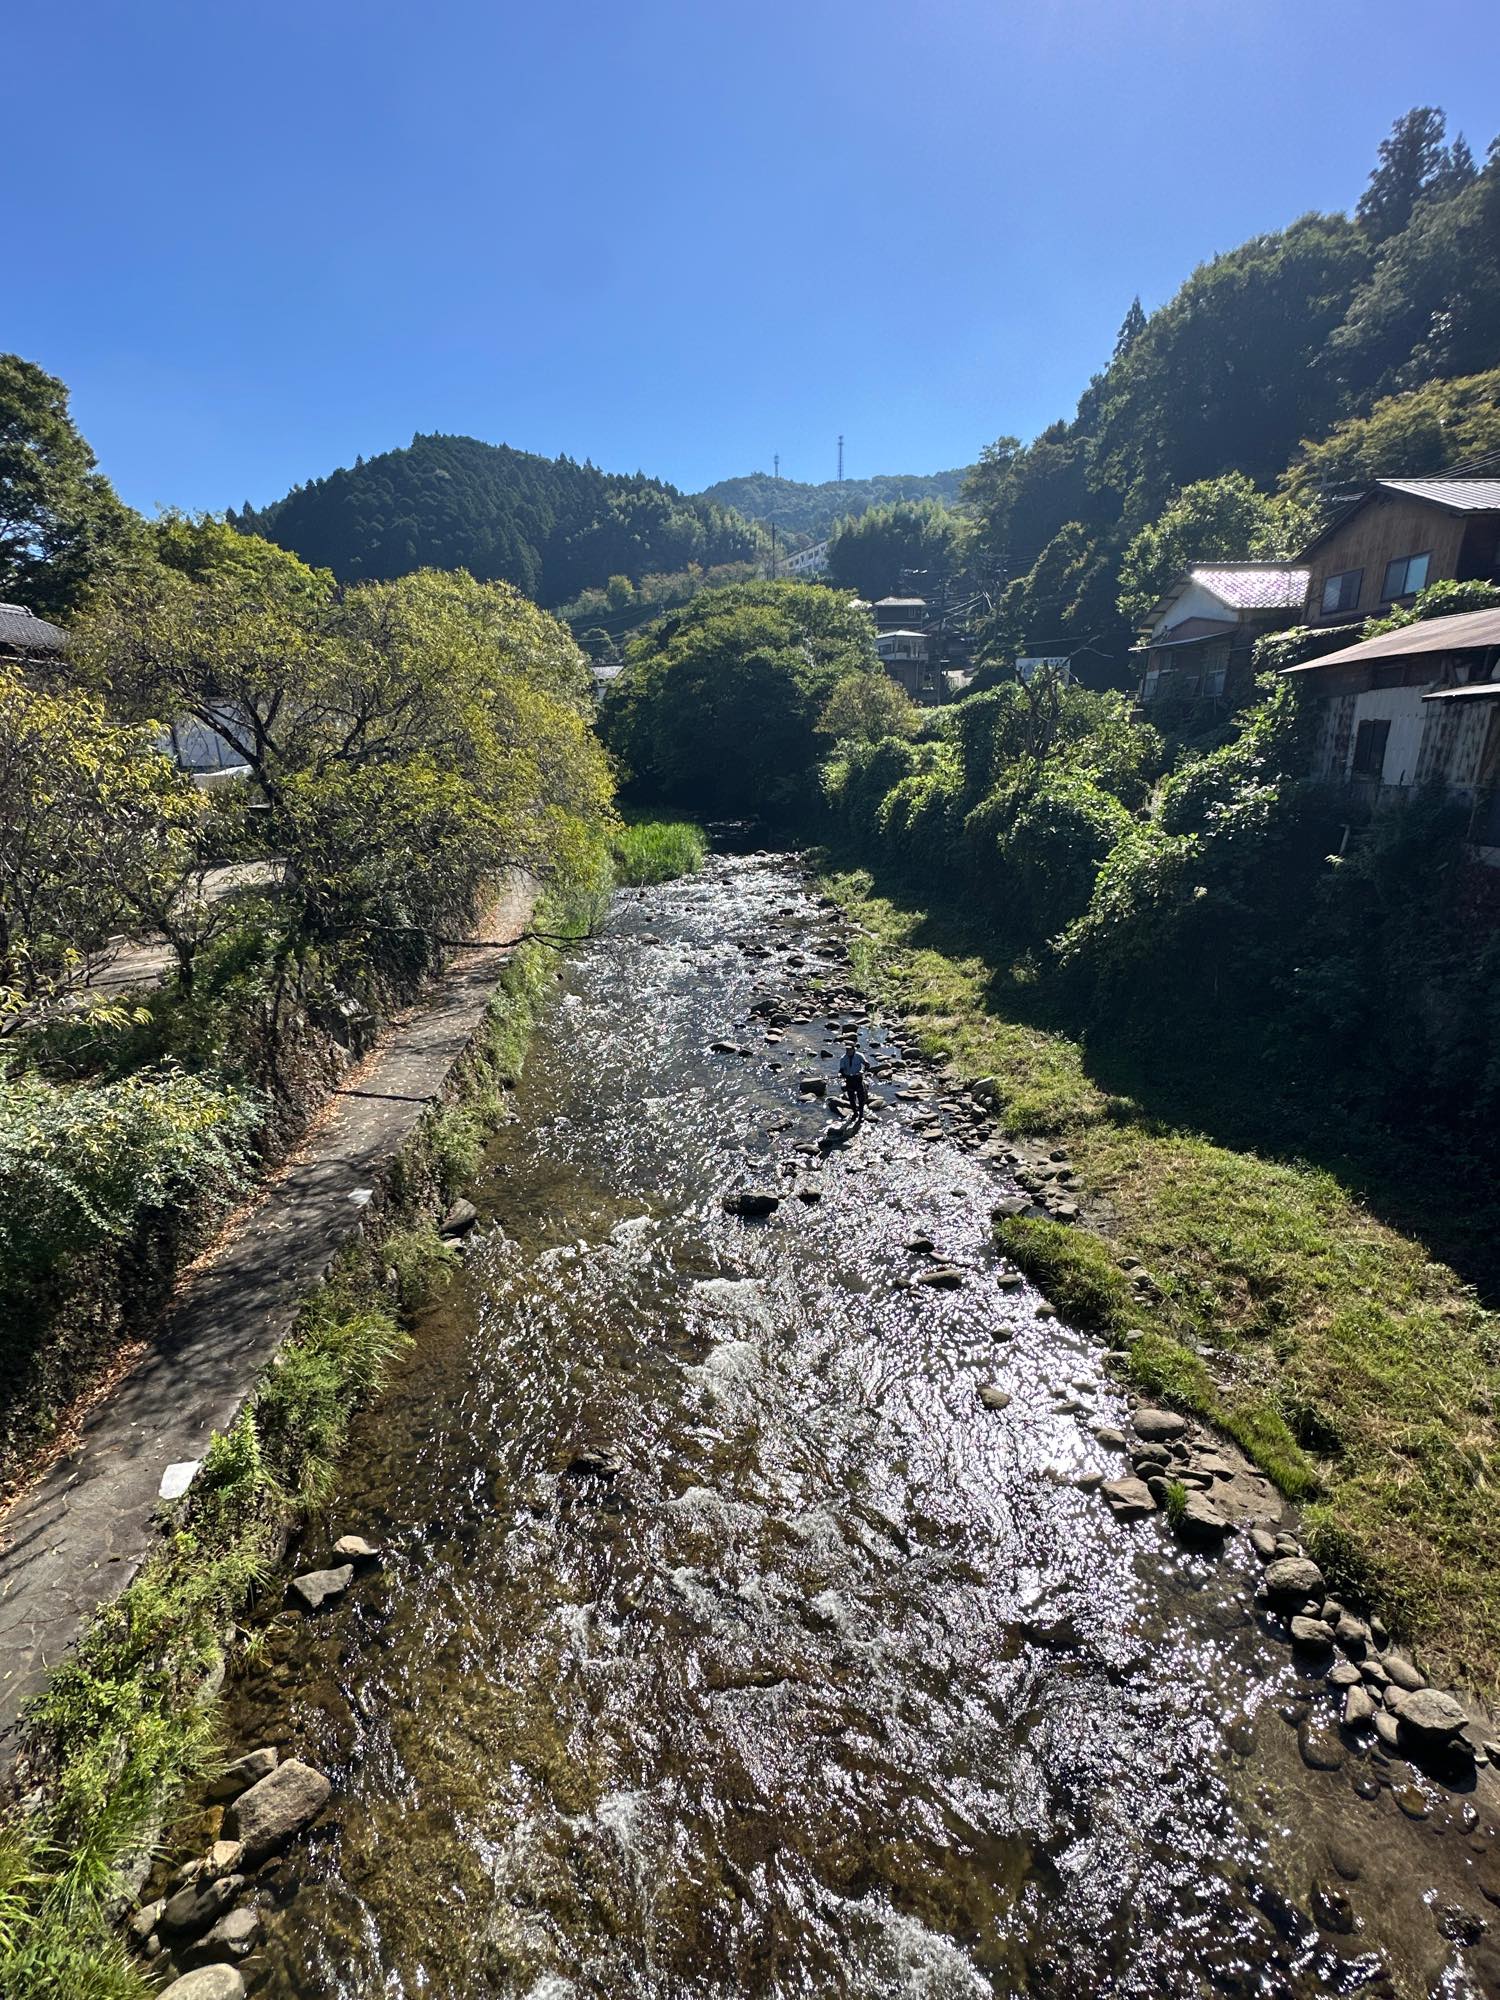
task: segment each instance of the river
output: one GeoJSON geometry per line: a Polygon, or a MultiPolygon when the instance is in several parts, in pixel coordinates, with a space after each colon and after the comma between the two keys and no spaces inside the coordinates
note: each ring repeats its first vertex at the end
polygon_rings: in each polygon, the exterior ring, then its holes
{"type": "Polygon", "coordinates": [[[987,1218],[1006,1181],[972,1149],[917,1123],[931,1086],[890,1054],[899,1032],[863,1023],[864,1043],[889,1071],[862,1132],[825,1156],[804,1151],[832,1121],[798,1076],[833,1070],[830,1024],[815,1018],[768,1045],[754,995],[838,964],[839,929],[784,857],[717,857],[700,877],[617,900],[605,934],[567,962],[477,1198],[487,1227],[380,1403],[362,1416],[328,1516],[306,1536],[303,1567],[349,1530],[384,1545],[387,1561],[330,1616],[267,1625],[263,1661],[230,1690],[231,1747],[277,1741],[323,1766],[336,1782],[329,1823],[262,1878],[267,1935],[254,1992],[275,2000],[826,1996],[1475,1994],[1494,1989],[1489,1948],[1453,1942],[1487,1907],[1465,1878],[1487,1829],[1472,1805],[1423,1782],[1419,1822],[1356,1755],[1338,1772],[1305,1768],[1291,1726],[1320,1688],[1249,1610],[1257,1565],[1239,1538],[1219,1558],[1184,1554],[1156,1524],[1118,1524],[1079,1476],[1127,1469],[1091,1432],[1125,1409],[1091,1342],[1054,1319],[1030,1287],[1000,1288],[987,1218]],[[787,1196],[764,1222],[725,1214],[722,1193],[742,1178],[787,1196]],[[911,1284],[922,1234],[968,1275],[951,1292],[911,1284]],[[979,1401],[985,1383],[1011,1394],[1001,1411],[979,1401]]]}

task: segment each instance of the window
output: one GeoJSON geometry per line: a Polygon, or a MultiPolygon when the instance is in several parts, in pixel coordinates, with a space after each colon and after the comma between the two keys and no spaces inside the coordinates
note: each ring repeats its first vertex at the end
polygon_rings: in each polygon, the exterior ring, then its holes
{"type": "Polygon", "coordinates": [[[1324,580],[1321,604],[1322,615],[1330,616],[1356,609],[1360,597],[1363,571],[1356,569],[1330,576],[1324,580]]]}
{"type": "Polygon", "coordinates": [[[1430,562],[1430,553],[1392,559],[1386,567],[1382,594],[1383,601],[1391,601],[1421,591],[1426,585],[1430,562]]]}
{"type": "Polygon", "coordinates": [[[1352,774],[1356,778],[1379,781],[1382,777],[1390,725],[1388,720],[1358,722],[1355,739],[1352,774]]]}

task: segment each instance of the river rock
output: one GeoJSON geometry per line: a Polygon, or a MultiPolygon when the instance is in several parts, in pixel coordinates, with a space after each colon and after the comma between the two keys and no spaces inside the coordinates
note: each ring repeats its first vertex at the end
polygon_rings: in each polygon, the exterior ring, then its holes
{"type": "Polygon", "coordinates": [[[210,1880],[235,1873],[243,1861],[243,1842],[219,1839],[212,1843],[204,1860],[203,1875],[210,1880]]]}
{"type": "Polygon", "coordinates": [[[1309,1721],[1303,1723],[1298,1731],[1298,1745],[1304,1762],[1312,1769],[1338,1770],[1344,1762],[1344,1750],[1335,1729],[1309,1721]]]}
{"type": "Polygon", "coordinates": [[[1294,1616],[1290,1621],[1290,1631],[1292,1644],[1295,1649],[1304,1653],[1321,1654],[1332,1650],[1334,1639],[1333,1629],[1323,1620],[1304,1616],[1294,1616]]]}
{"type": "Polygon", "coordinates": [[[159,1928],[169,1935],[194,1937],[204,1931],[231,1907],[244,1885],[244,1876],[231,1874],[209,1882],[184,1888],[166,1902],[159,1919],[159,1928]]]}
{"type": "Polygon", "coordinates": [[[227,1802],[274,1770],[279,1762],[279,1753],[274,1746],[262,1746],[243,1755],[228,1766],[211,1784],[207,1796],[211,1803],[227,1802]]]}
{"type": "Polygon", "coordinates": [[[234,1835],[244,1843],[247,1860],[256,1861],[281,1847],[318,1815],[333,1791],[328,1777],[300,1760],[290,1759],[242,1795],[231,1808],[234,1835]]]}
{"type": "Polygon", "coordinates": [[[1232,1531],[1232,1523],[1226,1514],[1211,1500],[1201,1493],[1192,1493],[1188,1498],[1174,1524],[1177,1532],[1187,1540],[1208,1544],[1221,1541],[1232,1531]]]}
{"type": "Polygon", "coordinates": [[[1114,1426],[1103,1424],[1093,1427],[1092,1434],[1098,1443],[1107,1449],[1120,1450],[1126,1446],[1126,1440],[1124,1434],[1114,1426]]]}
{"type": "Polygon", "coordinates": [[[1371,1642],[1370,1630],[1366,1622],[1346,1610],[1338,1618],[1335,1627],[1336,1638],[1342,1648],[1356,1658],[1361,1657],[1371,1642]]]}
{"type": "Polygon", "coordinates": [[[1372,1718],[1376,1734],[1381,1744],[1388,1750],[1396,1750],[1400,1743],[1399,1727],[1395,1715],[1382,1707],[1375,1710],[1372,1718]]]}
{"type": "Polygon", "coordinates": [[[990,1213],[993,1222],[1025,1215],[1031,1207],[1030,1201],[1021,1196],[1004,1197],[993,1206],[990,1213]]]}
{"type": "Polygon", "coordinates": [[[980,1400],[985,1407],[993,1411],[1002,1411],[1008,1407],[1012,1400],[1012,1396],[992,1384],[984,1384],[979,1387],[978,1394],[980,1400]]]}
{"type": "Polygon", "coordinates": [[[1156,1502],[1147,1486],[1139,1479],[1127,1477],[1104,1482],[1100,1490],[1116,1518],[1129,1521],[1156,1512],[1156,1502]]]}
{"type": "Polygon", "coordinates": [[[747,1217],[766,1217],[779,1209],[781,1198],[779,1194],[763,1189],[737,1189],[726,1193],[722,1198],[722,1207],[726,1213],[747,1217]]]}
{"type": "Polygon", "coordinates": [[[243,1977],[238,1968],[230,1965],[214,1965],[191,1971],[174,1981],[158,1996],[158,2000],[244,2000],[246,1990],[243,1977]]]}
{"type": "Polygon", "coordinates": [[[1263,1563],[1270,1563],[1277,1553],[1275,1537],[1264,1528],[1255,1527],[1250,1530],[1249,1539],[1254,1552],[1263,1563]]]}
{"type": "Polygon", "coordinates": [[[139,1908],[131,1917],[127,1927],[130,1934],[138,1944],[143,1944],[157,1928],[165,1906],[165,1898],[158,1898],[139,1908]]]}
{"type": "Polygon", "coordinates": [[[1264,1577],[1264,1585],[1273,1600],[1300,1603],[1311,1597],[1322,1595],[1323,1577],[1317,1565],[1307,1557],[1282,1555],[1268,1565],[1264,1577]]]}
{"type": "Polygon", "coordinates": [[[440,1223],[440,1233],[447,1238],[466,1234],[475,1228],[479,1219],[478,1211],[474,1203],[466,1198],[459,1198],[452,1203],[445,1212],[440,1223]]]}
{"type": "Polygon", "coordinates": [[[1381,1656],[1381,1661],[1390,1682],[1400,1689],[1415,1692],[1426,1686],[1425,1678],[1410,1660],[1398,1654],[1388,1653],[1381,1656]]]}
{"type": "Polygon", "coordinates": [[[1187,1429],[1187,1421],[1179,1413],[1159,1408],[1147,1407],[1136,1410],[1133,1421],[1136,1434],[1143,1442],[1169,1443],[1183,1436],[1187,1429]]]}
{"type": "Polygon", "coordinates": [[[826,1077],[819,1075],[804,1075],[799,1078],[799,1090],[802,1095],[821,1098],[826,1096],[828,1086],[826,1077]]]}
{"type": "Polygon", "coordinates": [[[309,1572],[292,1580],[288,1588],[288,1597],[310,1612],[316,1612],[326,1604],[337,1601],[348,1589],[352,1582],[354,1573],[353,1564],[346,1563],[337,1568],[309,1572]]]}
{"type": "Polygon", "coordinates": [[[1311,1900],[1312,1913],[1315,1921],[1323,1931],[1339,1935],[1353,1934],[1356,1919],[1353,1906],[1347,1893],[1337,1885],[1321,1884],[1314,1887],[1311,1900]]]}
{"type": "Polygon", "coordinates": [[[907,1253],[914,1255],[930,1255],[935,1249],[935,1241],[930,1235],[918,1234],[910,1239],[905,1246],[907,1253]]]}
{"type": "Polygon", "coordinates": [[[913,1282],[924,1286],[954,1291],[964,1285],[966,1274],[960,1267],[940,1264],[918,1273],[913,1282]]]}
{"type": "Polygon", "coordinates": [[[259,1912],[252,1907],[242,1906],[228,1912],[194,1945],[183,1955],[183,1963],[188,1966],[198,1964],[207,1965],[216,1961],[240,1959],[248,1955],[258,1940],[261,1924],[259,1912]]]}
{"type": "Polygon", "coordinates": [[[1363,1679],[1359,1668],[1351,1662],[1346,1661],[1336,1664],[1330,1671],[1328,1677],[1330,1684],[1341,1689],[1347,1689],[1361,1684],[1363,1679]]]}
{"type": "Polygon", "coordinates": [[[382,1559],[382,1551],[359,1535],[348,1534],[340,1537],[335,1543],[332,1552],[337,1562],[357,1565],[375,1565],[382,1559]]]}
{"type": "Polygon", "coordinates": [[[1373,1698],[1362,1685],[1354,1685],[1347,1688],[1342,1714],[1343,1726],[1353,1729],[1365,1728],[1372,1722],[1376,1706],[1373,1698]]]}
{"type": "Polygon", "coordinates": [[[1432,1746],[1448,1744],[1462,1732],[1467,1722],[1466,1711],[1452,1696],[1432,1687],[1426,1687],[1413,1692],[1403,1692],[1395,1710],[1403,1737],[1408,1737],[1417,1745],[1432,1746]]]}

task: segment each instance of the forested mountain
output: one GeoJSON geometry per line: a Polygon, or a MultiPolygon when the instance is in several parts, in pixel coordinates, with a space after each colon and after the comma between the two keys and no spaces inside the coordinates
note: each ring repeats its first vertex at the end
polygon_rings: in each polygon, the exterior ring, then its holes
{"type": "Polygon", "coordinates": [[[774,520],[782,534],[809,541],[825,538],[841,518],[861,516],[867,509],[901,500],[936,500],[951,504],[957,500],[967,473],[961,469],[925,475],[880,475],[867,479],[808,484],[759,473],[723,480],[704,490],[697,498],[715,506],[732,509],[750,519],[767,524],[774,520]]]}
{"type": "Polygon", "coordinates": [[[556,605],[617,575],[638,583],[644,575],[742,561],[758,552],[758,535],[749,524],[708,499],[688,496],[643,475],[614,475],[564,457],[555,460],[462,436],[417,434],[409,447],[386,452],[301,486],[264,509],[229,510],[230,523],[245,532],[260,534],[347,582],[392,578],[420,568],[464,568],[481,581],[509,581],[544,605],[556,605]]]}
{"type": "Polygon", "coordinates": [[[1310,214],[1198,266],[1172,299],[1149,316],[1133,303],[1108,365],[1085,389],[1074,415],[1047,428],[1028,447],[1003,437],[985,451],[966,488],[976,519],[976,548],[1007,587],[991,634],[997,658],[1017,649],[1074,653],[1101,678],[1122,676],[1131,629],[1124,613],[1153,582],[1154,547],[1196,558],[1292,552],[1342,488],[1378,472],[1434,473],[1500,444],[1500,362],[1500,144],[1480,170],[1461,135],[1448,145],[1442,112],[1423,106],[1403,116],[1386,142],[1355,214],[1310,214]],[[1246,480],[1261,494],[1252,547],[1246,540],[1246,480]]]}

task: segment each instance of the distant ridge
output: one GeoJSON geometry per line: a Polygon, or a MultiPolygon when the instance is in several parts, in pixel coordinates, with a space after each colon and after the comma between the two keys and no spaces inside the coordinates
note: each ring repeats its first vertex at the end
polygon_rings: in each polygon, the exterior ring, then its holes
{"type": "Polygon", "coordinates": [[[464,436],[418,433],[409,446],[380,454],[297,487],[265,508],[229,509],[229,520],[242,531],[262,535],[345,581],[395,577],[422,567],[465,568],[482,581],[509,581],[544,605],[555,606],[618,575],[638,583],[644,575],[751,560],[759,553],[759,531],[708,498],[688,496],[643,474],[614,475],[564,457],[555,460],[464,436]]]}
{"type": "Polygon", "coordinates": [[[825,537],[840,517],[861,515],[871,507],[905,499],[957,502],[967,467],[925,475],[879,475],[863,480],[828,481],[817,485],[778,478],[758,472],[717,482],[696,496],[701,500],[764,524],[774,520],[781,532],[814,540],[825,537]]]}

